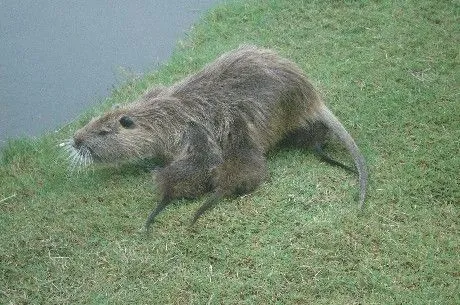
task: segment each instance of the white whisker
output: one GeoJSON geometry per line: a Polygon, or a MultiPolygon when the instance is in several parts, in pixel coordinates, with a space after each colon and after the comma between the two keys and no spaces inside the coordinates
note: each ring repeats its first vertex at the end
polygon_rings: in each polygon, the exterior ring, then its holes
{"type": "Polygon", "coordinates": [[[90,149],[83,145],[81,147],[77,148],[74,147],[74,141],[71,139],[64,141],[58,145],[64,151],[67,156],[66,158],[68,165],[69,171],[78,173],[92,163],[93,163],[93,157],[90,149]]]}

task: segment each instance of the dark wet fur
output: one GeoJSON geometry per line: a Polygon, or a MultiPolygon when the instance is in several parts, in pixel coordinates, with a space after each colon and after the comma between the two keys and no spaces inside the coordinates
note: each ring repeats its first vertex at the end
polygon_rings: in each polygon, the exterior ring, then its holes
{"type": "Polygon", "coordinates": [[[182,140],[184,149],[179,158],[157,172],[155,176],[156,183],[159,195],[161,199],[158,205],[150,214],[146,223],[146,228],[148,229],[156,217],[173,199],[180,198],[195,198],[204,194],[214,189],[215,185],[213,174],[217,165],[222,163],[221,159],[220,150],[210,138],[208,132],[205,127],[195,122],[189,122],[182,140]]]}
{"type": "Polygon", "coordinates": [[[356,169],[350,166],[344,164],[336,160],[331,157],[326,153],[325,148],[330,137],[330,132],[328,128],[321,122],[315,122],[304,128],[299,128],[295,130],[288,134],[284,140],[282,141],[281,146],[287,146],[294,147],[300,149],[309,149],[313,151],[321,160],[330,164],[344,169],[353,173],[357,173],[356,169]]]}
{"type": "Polygon", "coordinates": [[[344,165],[332,159],[325,153],[323,148],[330,134],[334,134],[351,155],[358,171],[360,193],[359,202],[364,206],[368,177],[365,160],[354,140],[342,124],[326,106],[310,81],[297,65],[270,50],[249,46],[243,46],[221,56],[198,72],[168,87],[154,88],[133,103],[106,113],[102,117],[94,119],[75,133],[73,140],[69,141],[67,147],[76,163],[85,164],[92,161],[113,162],[136,159],[155,158],[167,165],[157,173],[156,181],[161,201],[150,215],[146,223],[147,227],[154,221],[156,215],[175,198],[194,198],[212,191],[211,196],[195,214],[192,222],[209,209],[221,198],[252,192],[267,176],[265,154],[282,142],[313,148],[324,161],[349,169],[344,165]]]}
{"type": "Polygon", "coordinates": [[[251,138],[248,128],[243,119],[236,117],[230,125],[230,129],[228,135],[223,144],[223,162],[216,167],[215,178],[216,188],[213,195],[197,210],[192,221],[193,225],[202,214],[213,207],[221,198],[225,197],[242,195],[250,192],[257,188],[259,184],[268,178],[268,171],[266,161],[263,150],[251,138]]]}

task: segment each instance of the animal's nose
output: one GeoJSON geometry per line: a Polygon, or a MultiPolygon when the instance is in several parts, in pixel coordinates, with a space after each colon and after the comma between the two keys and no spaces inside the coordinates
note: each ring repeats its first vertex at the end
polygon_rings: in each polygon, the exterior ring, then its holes
{"type": "Polygon", "coordinates": [[[83,142],[83,141],[82,137],[76,135],[75,137],[74,135],[72,146],[77,149],[79,149],[81,146],[83,142]]]}

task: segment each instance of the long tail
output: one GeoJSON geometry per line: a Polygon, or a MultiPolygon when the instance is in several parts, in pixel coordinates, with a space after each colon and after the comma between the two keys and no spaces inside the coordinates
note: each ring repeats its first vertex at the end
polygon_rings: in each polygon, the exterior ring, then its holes
{"type": "Polygon", "coordinates": [[[354,162],[358,171],[359,178],[360,192],[359,201],[362,209],[364,205],[366,195],[368,176],[368,174],[364,158],[355,142],[351,136],[340,122],[330,110],[324,105],[320,109],[319,115],[322,122],[337,136],[353,157],[354,162]]]}

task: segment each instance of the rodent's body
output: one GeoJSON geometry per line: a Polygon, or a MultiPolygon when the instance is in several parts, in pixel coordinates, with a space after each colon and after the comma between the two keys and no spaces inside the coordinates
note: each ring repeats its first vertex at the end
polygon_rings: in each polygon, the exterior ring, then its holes
{"type": "MultiPolygon", "coordinates": [[[[340,123],[326,107],[312,85],[303,73],[295,64],[271,51],[250,46],[245,46],[225,54],[199,72],[169,87],[151,91],[137,101],[107,113],[100,118],[93,120],[75,134],[72,144],[79,154],[98,161],[112,162],[126,159],[156,157],[165,161],[164,172],[175,172],[174,167],[183,162],[191,168],[198,168],[193,156],[206,155],[199,161],[209,165],[210,188],[226,196],[238,191],[246,177],[250,186],[242,191],[250,191],[258,185],[266,175],[264,154],[287,137],[306,135],[305,145],[323,144],[329,131],[336,135],[352,154],[360,176],[361,202],[364,202],[367,174],[362,156],[353,140],[340,123]],[[193,144],[193,137],[183,137],[186,130],[194,134],[205,133],[205,151],[193,144]],[[263,178],[256,179],[242,169],[257,163],[255,173],[263,178]],[[232,185],[229,177],[239,174],[238,179],[240,186],[232,185]],[[183,149],[188,145],[189,151],[183,149]],[[215,161],[207,161],[208,157],[215,161]],[[207,157],[206,149],[210,151],[207,157]]],[[[180,173],[177,167],[177,176],[169,180],[182,179],[180,175],[192,175],[192,170],[180,173]]]]}

